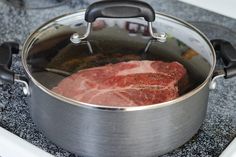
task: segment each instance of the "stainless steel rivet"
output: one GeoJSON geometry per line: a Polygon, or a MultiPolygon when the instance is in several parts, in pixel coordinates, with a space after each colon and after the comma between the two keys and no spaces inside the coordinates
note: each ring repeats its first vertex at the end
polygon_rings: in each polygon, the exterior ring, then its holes
{"type": "Polygon", "coordinates": [[[20,75],[15,75],[14,81],[20,83],[21,83],[25,86],[22,87],[23,93],[24,95],[29,96],[30,94],[29,86],[27,81],[23,79],[22,79],[20,75]]]}
{"type": "Polygon", "coordinates": [[[28,89],[25,87],[23,87],[23,94],[26,96],[30,95],[29,94],[28,89]]]}
{"type": "Polygon", "coordinates": [[[212,83],[211,81],[209,88],[212,90],[216,89],[217,84],[214,80],[212,83]]]}
{"type": "Polygon", "coordinates": [[[154,35],[157,40],[158,38],[158,41],[163,42],[165,42],[167,38],[167,37],[166,33],[162,32],[160,33],[156,33],[152,34],[154,35]]]}
{"type": "Polygon", "coordinates": [[[217,72],[215,76],[214,75],[210,83],[209,88],[209,89],[213,90],[216,89],[217,85],[216,79],[217,80],[219,78],[223,78],[225,76],[224,71],[225,70],[219,70],[214,72],[217,72]]]}
{"type": "Polygon", "coordinates": [[[74,33],[70,38],[70,41],[75,44],[77,44],[81,42],[81,41],[80,37],[78,33],[74,33]]]}

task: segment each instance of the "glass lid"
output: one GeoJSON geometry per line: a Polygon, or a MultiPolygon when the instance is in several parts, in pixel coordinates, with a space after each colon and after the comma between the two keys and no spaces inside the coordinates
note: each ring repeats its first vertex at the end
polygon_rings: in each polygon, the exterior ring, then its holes
{"type": "Polygon", "coordinates": [[[211,47],[205,37],[193,27],[177,19],[161,14],[156,14],[156,19],[152,24],[152,28],[153,32],[165,32],[167,36],[166,42],[160,42],[153,39],[150,34],[148,27],[148,23],[142,18],[121,18],[117,19],[111,18],[98,18],[92,25],[91,31],[87,38],[83,40],[78,44],[72,43],[70,39],[75,32],[81,36],[86,33],[87,27],[87,23],[84,19],[84,11],[54,19],[38,29],[28,39],[25,44],[25,50],[23,53],[23,60],[25,60],[27,66],[26,69],[34,79],[38,81],[43,86],[51,90],[58,86],[62,81],[71,76],[75,78],[77,73],[86,69],[116,64],[117,63],[133,61],[162,61],[168,63],[178,62],[186,69],[188,82],[178,91],[179,97],[192,91],[202,84],[208,77],[214,67],[215,61],[215,57],[211,47]]]}

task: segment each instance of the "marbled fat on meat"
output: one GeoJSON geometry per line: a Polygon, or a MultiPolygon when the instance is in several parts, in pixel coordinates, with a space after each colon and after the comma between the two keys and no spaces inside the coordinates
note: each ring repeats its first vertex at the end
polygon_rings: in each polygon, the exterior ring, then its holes
{"type": "Polygon", "coordinates": [[[55,87],[52,90],[57,93],[69,98],[83,102],[88,103],[107,106],[116,106],[121,107],[136,106],[149,105],[163,102],[175,99],[179,96],[179,82],[185,78],[186,74],[186,70],[181,64],[177,62],[150,61],[144,60],[146,61],[135,61],[123,62],[115,64],[109,64],[104,66],[82,70],[64,79],[55,87]]]}

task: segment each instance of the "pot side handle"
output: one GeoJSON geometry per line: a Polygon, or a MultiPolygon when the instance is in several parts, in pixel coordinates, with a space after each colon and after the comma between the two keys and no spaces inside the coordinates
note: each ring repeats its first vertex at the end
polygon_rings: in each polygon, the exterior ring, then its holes
{"type": "Polygon", "coordinates": [[[11,42],[7,42],[0,45],[0,84],[7,83],[13,84],[14,83],[14,79],[15,75],[14,72],[10,70],[10,67],[12,63],[12,54],[17,54],[19,51],[19,45],[17,43],[11,42]]]}
{"type": "Polygon", "coordinates": [[[221,58],[222,58],[224,65],[224,76],[226,79],[229,78],[236,76],[236,50],[233,46],[232,44],[227,41],[219,39],[214,39],[216,40],[211,40],[211,42],[215,50],[215,51],[219,52],[221,58]]]}
{"type": "Polygon", "coordinates": [[[28,83],[27,79],[24,77],[16,74],[12,71],[10,69],[12,62],[12,54],[16,54],[19,53],[19,44],[14,42],[6,42],[1,45],[0,46],[0,85],[3,84],[14,84],[14,82],[18,82],[23,84],[24,85],[23,89],[23,93],[26,95],[30,95],[28,83]]]}

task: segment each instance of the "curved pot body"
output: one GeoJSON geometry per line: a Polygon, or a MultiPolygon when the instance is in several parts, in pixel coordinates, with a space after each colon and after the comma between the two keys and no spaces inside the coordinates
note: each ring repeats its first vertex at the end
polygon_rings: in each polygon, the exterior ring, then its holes
{"type": "MultiPolygon", "coordinates": [[[[42,26],[29,36],[23,47],[22,54],[22,59],[23,65],[29,78],[29,86],[31,95],[29,97],[32,117],[38,128],[42,130],[46,136],[58,145],[72,152],[82,156],[95,157],[139,157],[159,155],[166,153],[182,145],[197,133],[205,117],[207,106],[209,90],[209,86],[215,65],[216,60],[214,50],[210,43],[204,35],[192,26],[181,20],[165,15],[158,13],[154,14],[156,20],[151,23],[145,21],[141,18],[130,18],[112,19],[102,18],[92,24],[90,22],[87,28],[84,20],[85,12],[83,11],[77,13],[66,15],[52,20],[42,26]],[[61,74],[66,75],[72,73],[75,68],[92,63],[93,67],[101,64],[105,65],[114,53],[120,59],[123,55],[126,60],[135,60],[139,59],[148,60],[157,60],[178,61],[184,65],[187,69],[192,86],[190,90],[174,100],[154,105],[131,107],[110,107],[78,102],[54,93],[51,89],[63,78],[61,74]],[[161,43],[158,37],[165,37],[155,35],[150,31],[160,32],[164,32],[168,35],[165,43],[161,43]],[[75,32],[81,34],[86,34],[82,37],[85,42],[77,45],[70,42],[80,42],[76,36],[71,36],[75,32]],[[108,58],[103,56],[106,56],[105,52],[109,52],[108,58]],[[154,42],[151,38],[157,38],[154,42]],[[89,61],[82,64],[84,60],[89,61]],[[90,32],[89,26],[92,27],[90,32]],[[90,53],[83,53],[86,51],[90,53]]],[[[152,13],[146,4],[143,13],[146,20],[153,20],[153,17],[149,18],[152,13]]],[[[93,12],[95,15],[88,18],[89,22],[93,21],[95,16],[100,15],[100,12],[93,12]]],[[[105,13],[109,14],[113,10],[109,10],[105,13]]],[[[129,13],[133,16],[134,12],[129,13]]]]}
{"type": "Polygon", "coordinates": [[[47,137],[58,145],[72,152],[82,156],[97,157],[134,157],[132,156],[139,157],[159,155],[166,153],[182,145],[197,133],[205,117],[207,106],[209,88],[207,84],[198,92],[192,96],[177,103],[163,107],[158,107],[145,110],[128,111],[116,110],[103,110],[94,108],[94,109],[72,105],[56,99],[43,91],[36,85],[31,82],[32,94],[30,97],[31,113],[34,121],[47,137]]]}
{"type": "Polygon", "coordinates": [[[0,45],[1,57],[7,59],[0,61],[0,83],[13,83],[17,81],[24,84],[24,93],[29,96],[29,103],[31,107],[31,113],[33,120],[41,131],[56,144],[72,152],[82,156],[95,157],[146,157],[164,154],[182,145],[196,134],[205,117],[208,102],[209,88],[215,87],[214,80],[219,77],[229,78],[236,75],[236,61],[235,50],[230,43],[220,40],[213,40],[211,44],[205,36],[198,30],[184,21],[168,15],[157,13],[146,3],[138,1],[102,1],[90,6],[86,12],[83,10],[79,12],[66,15],[53,19],[39,28],[28,37],[22,49],[22,64],[28,76],[28,81],[22,77],[9,70],[12,54],[19,50],[15,43],[7,43],[0,45]],[[188,74],[184,80],[183,89],[179,89],[179,97],[170,101],[144,106],[132,106],[126,107],[104,106],[76,101],[53,92],[52,88],[66,77],[79,70],[109,64],[131,60],[161,60],[169,62],[176,61],[182,64],[186,69],[188,74]],[[215,71],[216,57],[214,48],[221,51],[221,56],[226,66],[220,71],[215,71]]]}

